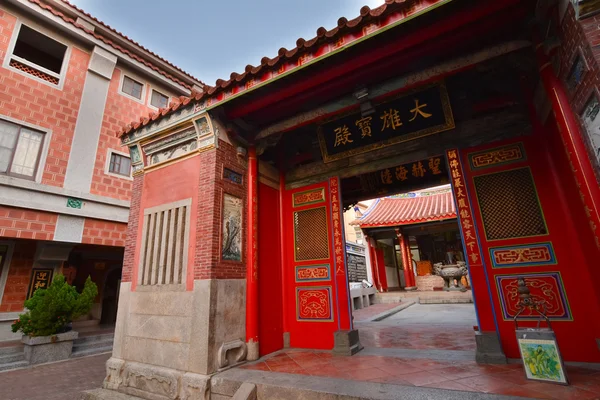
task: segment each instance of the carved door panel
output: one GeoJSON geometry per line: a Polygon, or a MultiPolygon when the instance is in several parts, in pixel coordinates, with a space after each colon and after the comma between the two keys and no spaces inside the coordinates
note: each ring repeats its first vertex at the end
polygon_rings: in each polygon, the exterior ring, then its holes
{"type": "Polygon", "coordinates": [[[333,345],[333,332],[342,329],[349,329],[350,317],[345,262],[345,246],[343,236],[343,227],[338,179],[334,178],[326,182],[288,191],[284,197],[284,239],[286,264],[284,268],[284,284],[285,314],[292,347],[331,349],[333,345]]]}
{"type": "MultiPolygon", "coordinates": [[[[534,136],[509,142],[462,151],[461,156],[467,178],[467,186],[471,202],[489,288],[494,306],[496,322],[502,338],[502,345],[507,356],[513,358],[520,357],[515,338],[513,318],[518,310],[517,277],[524,277],[534,298],[543,303],[556,331],[563,355],[582,361],[591,359],[572,337],[575,331],[584,335],[586,320],[584,300],[580,293],[581,283],[577,271],[577,265],[585,262],[581,248],[577,244],[575,227],[564,202],[564,194],[556,181],[547,147],[534,136]],[[577,317],[574,310],[580,313],[577,317]]],[[[585,340],[594,343],[594,336],[591,332],[585,340]]],[[[526,314],[530,319],[534,319],[534,314],[526,314]]]]}

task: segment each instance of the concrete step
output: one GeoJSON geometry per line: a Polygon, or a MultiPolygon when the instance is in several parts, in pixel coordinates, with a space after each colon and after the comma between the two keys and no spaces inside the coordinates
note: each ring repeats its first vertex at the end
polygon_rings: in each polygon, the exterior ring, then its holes
{"type": "Polygon", "coordinates": [[[3,355],[0,355],[0,365],[7,364],[11,363],[25,360],[25,356],[22,350],[20,353],[15,353],[3,355]]]}
{"type": "Polygon", "coordinates": [[[452,390],[389,384],[300,375],[234,368],[215,375],[211,379],[211,399],[229,399],[234,396],[242,385],[255,384],[259,399],[312,400],[414,400],[481,400],[516,399],[516,397],[452,390]]]}
{"type": "Polygon", "coordinates": [[[74,341],[74,345],[75,345],[100,341],[104,341],[110,339],[111,341],[114,337],[114,333],[108,333],[106,334],[92,335],[80,337],[78,338],[74,341]]]}
{"type": "Polygon", "coordinates": [[[79,398],[79,400],[137,400],[141,398],[111,390],[103,389],[95,389],[83,392],[79,398]]]}
{"type": "Polygon", "coordinates": [[[17,345],[8,347],[4,347],[0,348],[0,357],[5,355],[9,355],[17,353],[21,353],[24,351],[24,347],[21,343],[17,345]]]}
{"type": "Polygon", "coordinates": [[[100,354],[104,353],[108,353],[112,352],[113,347],[112,344],[109,346],[102,347],[98,347],[87,349],[82,349],[84,350],[79,349],[75,352],[75,348],[71,355],[71,358],[78,358],[87,356],[100,354]]]}
{"type": "Polygon", "coordinates": [[[23,360],[24,361],[18,361],[4,364],[0,364],[0,371],[4,371],[11,370],[19,368],[23,368],[29,366],[29,364],[27,361],[23,360]]]}
{"type": "Polygon", "coordinates": [[[89,349],[99,347],[112,346],[113,342],[113,338],[109,338],[109,339],[87,342],[74,342],[73,349],[89,349]]]}
{"type": "Polygon", "coordinates": [[[443,296],[435,297],[419,297],[419,304],[460,304],[473,303],[472,298],[468,297],[453,297],[443,296]]]}

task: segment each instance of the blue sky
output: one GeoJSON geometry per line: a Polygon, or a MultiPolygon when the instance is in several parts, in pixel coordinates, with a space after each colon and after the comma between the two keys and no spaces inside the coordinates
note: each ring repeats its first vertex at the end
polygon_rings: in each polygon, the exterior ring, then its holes
{"type": "Polygon", "coordinates": [[[247,64],[258,65],[263,56],[274,57],[280,47],[293,48],[298,37],[309,39],[315,36],[316,29],[323,26],[329,29],[336,26],[338,18],[342,16],[351,19],[359,15],[360,8],[365,4],[373,8],[381,4],[385,0],[173,0],[169,1],[145,0],[70,0],[74,4],[210,85],[218,78],[228,79],[231,72],[242,72],[247,64]]]}

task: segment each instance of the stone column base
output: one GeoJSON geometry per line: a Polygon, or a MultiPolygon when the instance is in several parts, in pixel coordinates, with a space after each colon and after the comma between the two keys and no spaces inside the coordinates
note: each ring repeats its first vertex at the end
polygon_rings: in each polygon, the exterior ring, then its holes
{"type": "MultiPolygon", "coordinates": [[[[113,391],[147,400],[210,400],[210,376],[180,371],[174,369],[134,362],[129,362],[113,357],[106,362],[107,374],[103,384],[104,389],[113,391]]],[[[95,399],[93,396],[88,399],[95,399]]],[[[100,399],[103,397],[95,397],[100,399]]]]}
{"type": "Polygon", "coordinates": [[[499,338],[496,332],[481,332],[475,332],[476,340],[476,362],[482,364],[507,364],[507,358],[503,352],[499,338]]]}
{"type": "Polygon", "coordinates": [[[334,347],[332,351],[334,354],[339,355],[351,356],[359,352],[363,347],[360,343],[358,330],[342,330],[334,332],[334,347]]]}
{"type": "Polygon", "coordinates": [[[409,287],[405,287],[404,290],[407,291],[414,291],[418,289],[417,286],[411,286],[409,287]]]}
{"type": "Polygon", "coordinates": [[[290,344],[290,332],[284,332],[283,335],[283,347],[287,349],[291,347],[290,344]]]}

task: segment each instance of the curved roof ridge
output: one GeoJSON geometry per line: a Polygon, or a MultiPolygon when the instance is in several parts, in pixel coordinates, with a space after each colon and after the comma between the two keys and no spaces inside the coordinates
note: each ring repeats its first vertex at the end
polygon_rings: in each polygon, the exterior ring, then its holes
{"type": "MultiPolygon", "coordinates": [[[[319,27],[316,32],[316,36],[309,40],[302,38],[297,39],[295,48],[290,50],[283,48],[279,49],[278,54],[273,58],[266,56],[262,57],[259,65],[254,66],[249,64],[245,67],[245,71],[241,73],[231,72],[229,80],[217,79],[213,87],[207,87],[205,91],[189,98],[195,101],[200,101],[201,99],[212,98],[212,96],[228,89],[234,83],[238,83],[248,79],[252,79],[259,76],[264,73],[264,69],[272,68],[281,63],[295,59],[300,57],[316,46],[333,41],[343,33],[357,29],[371,21],[378,21],[383,19],[394,11],[404,7],[408,7],[413,3],[406,0],[385,0],[384,4],[372,9],[366,5],[361,8],[359,16],[351,20],[349,20],[343,17],[339,18],[337,26],[329,30],[323,27],[319,27]]],[[[132,130],[130,123],[116,133],[117,136],[122,136],[128,133],[132,130]]],[[[167,113],[174,111],[169,108],[167,113]]]]}

